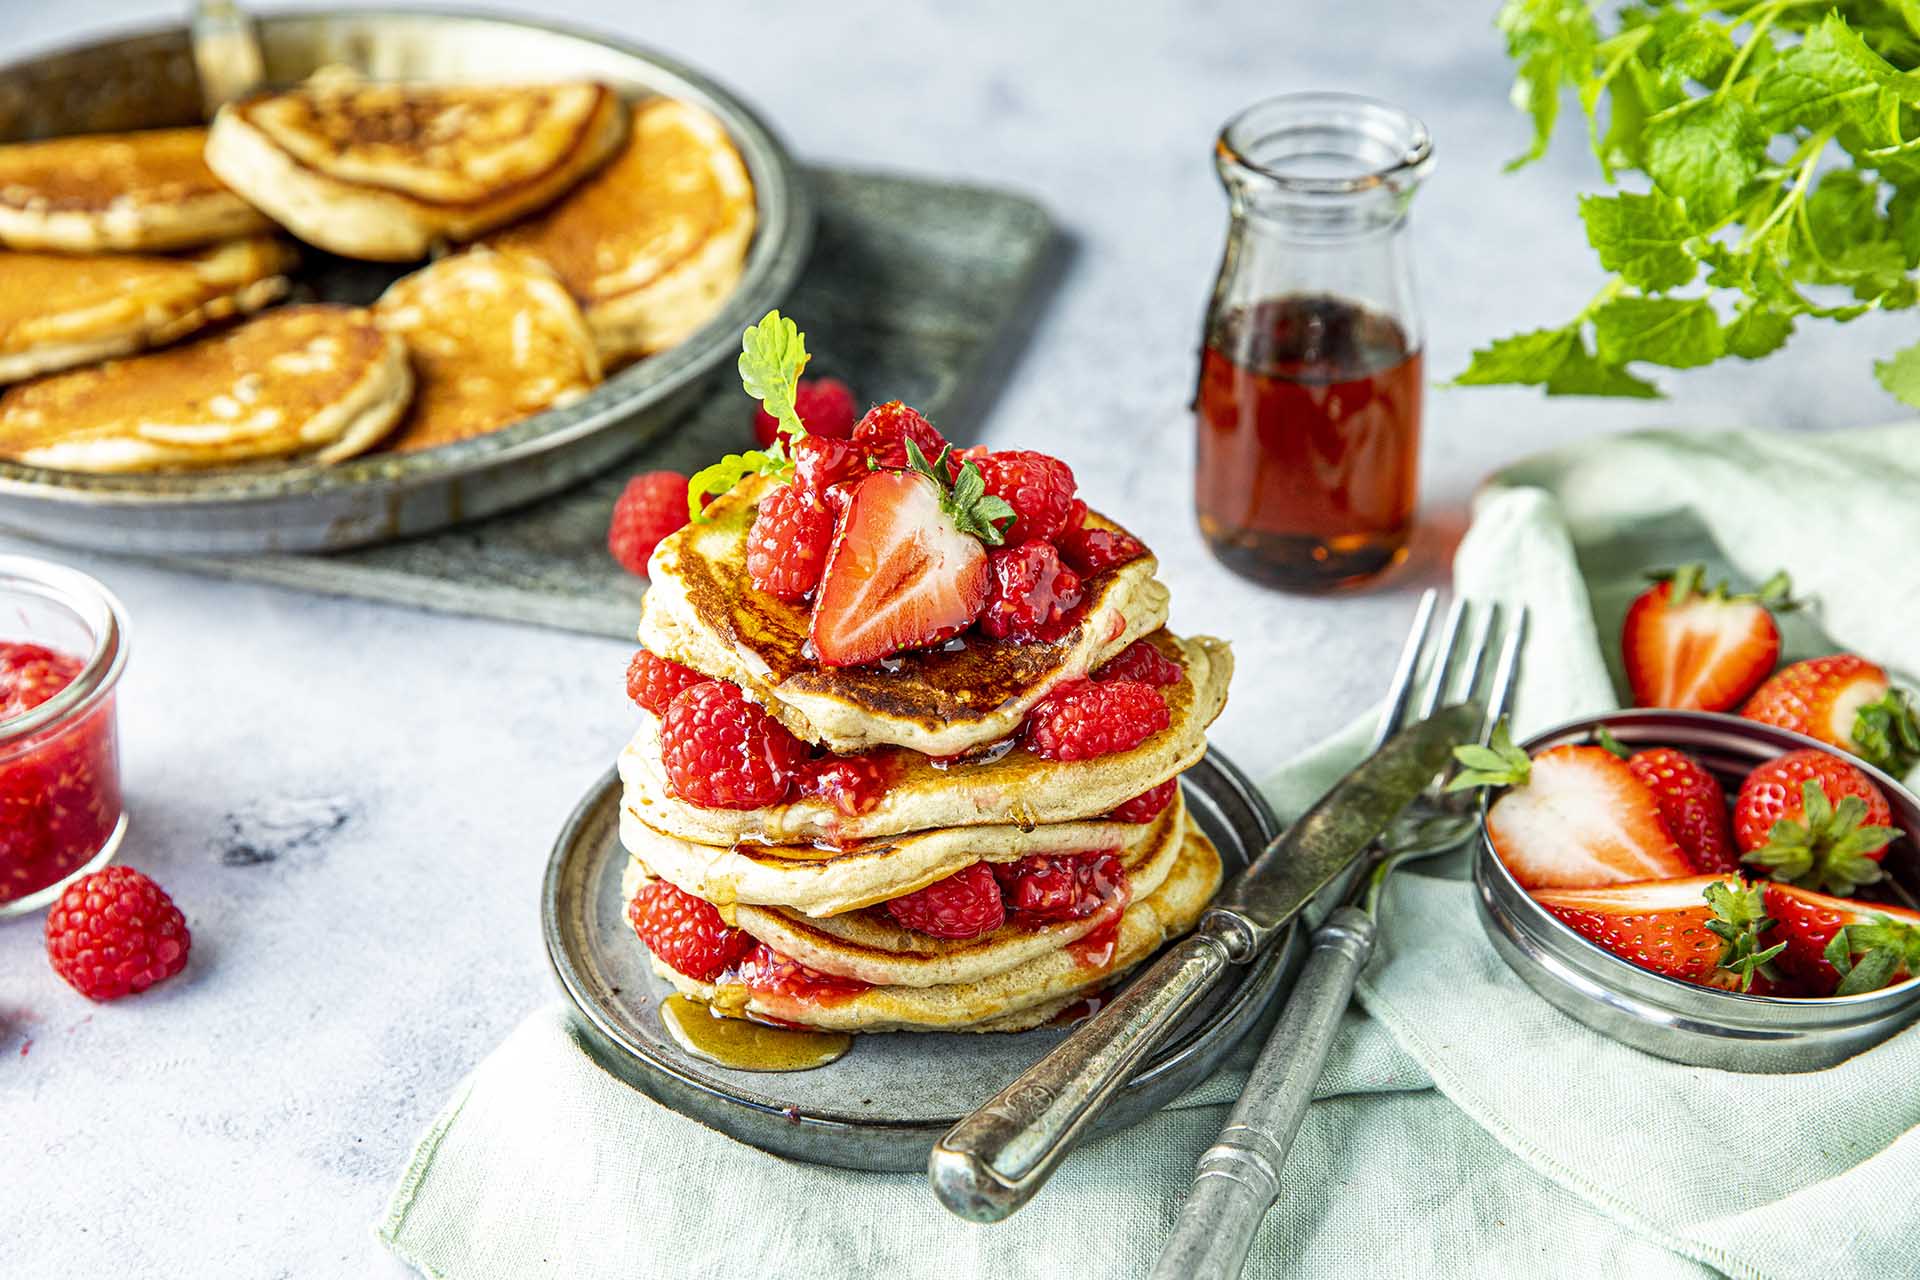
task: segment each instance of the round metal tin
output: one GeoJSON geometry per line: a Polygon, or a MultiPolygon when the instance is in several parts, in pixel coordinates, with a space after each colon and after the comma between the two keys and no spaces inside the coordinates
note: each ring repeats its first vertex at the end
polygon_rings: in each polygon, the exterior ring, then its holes
{"type": "MultiPolygon", "coordinates": [[[[672,989],[657,978],[625,919],[619,880],[628,858],[617,837],[620,785],[610,771],[580,802],[556,841],[542,893],[543,925],[551,963],[575,1011],[576,1041],[608,1071],[659,1102],[755,1147],[810,1162],[877,1171],[924,1172],[933,1143],[957,1121],[1057,1044],[1067,1031],[1046,1027],[1016,1034],[900,1033],[858,1036],[849,1054],[826,1067],[783,1075],[736,1071],[693,1057],[670,1038],[659,1021],[658,1004],[672,989]]],[[[1144,1065],[1100,1119],[1101,1130],[1137,1123],[1206,1078],[1229,1051],[1275,1007],[1274,996],[1298,968],[1300,945],[1296,929],[1261,959],[1232,973],[1144,1065]]],[[[1190,812],[1218,847],[1230,876],[1278,832],[1277,821],[1250,781],[1215,751],[1183,777],[1190,812]]]]}
{"type": "MultiPolygon", "coordinates": [[[[1739,1072],[1799,1072],[1827,1067],[1871,1047],[1920,1017],[1920,978],[1862,995],[1830,998],[1765,997],[1698,986],[1644,970],[1592,943],[1543,909],[1510,874],[1485,836],[1485,807],[1474,870],[1480,919],[1497,952],[1532,988],[1556,1007],[1598,1031],[1657,1056],[1691,1064],[1739,1072]]],[[[1568,722],[1519,744],[1530,754],[1560,744],[1594,741],[1594,731],[1602,726],[1628,747],[1664,745],[1686,750],[1723,781],[1730,795],[1747,772],[1764,761],[1800,748],[1832,749],[1801,735],[1729,715],[1685,711],[1629,710],[1568,722]]],[[[1881,771],[1854,760],[1888,796],[1895,826],[1910,834],[1890,847],[1885,863],[1891,892],[1911,905],[1920,886],[1920,863],[1911,833],[1920,833],[1920,800],[1881,771]]]]}
{"type": "MultiPolygon", "coordinates": [[[[38,539],[104,550],[153,554],[292,552],[342,549],[431,531],[546,497],[609,467],[673,423],[737,346],[739,333],[787,295],[804,265],[813,237],[813,202],[793,159],[775,134],[738,98],[694,70],[660,54],[606,38],[522,19],[459,13],[381,9],[262,15],[256,21],[271,83],[294,82],[324,65],[345,64],[382,78],[523,81],[572,77],[601,79],[632,95],[660,93],[697,103],[725,123],[757,188],[758,225],[741,280],[720,312],[686,341],[618,372],[579,401],[471,440],[414,454],[373,454],[328,467],[305,465],[200,473],[94,476],[0,462],[0,527],[38,539]]],[[[200,123],[201,106],[187,30],[183,27],[112,39],[0,67],[0,140],[200,123]]],[[[308,250],[297,282],[318,297],[365,304],[408,267],[353,262],[308,250]]]]}

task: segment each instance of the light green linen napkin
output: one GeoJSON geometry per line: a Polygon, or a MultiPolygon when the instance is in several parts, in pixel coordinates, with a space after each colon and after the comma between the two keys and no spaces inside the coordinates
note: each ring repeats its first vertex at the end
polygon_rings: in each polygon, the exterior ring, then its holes
{"type": "MultiPolygon", "coordinates": [[[[1506,969],[1483,938],[1457,866],[1400,878],[1390,897],[1384,941],[1359,994],[1288,1167],[1288,1189],[1256,1239],[1248,1275],[1423,1277],[1889,1277],[1920,1273],[1920,1031],[1909,1031],[1833,1070],[1808,1076],[1739,1076],[1669,1064],[1610,1042],[1546,1006],[1506,969]]],[[[1184,1193],[1195,1156],[1216,1134],[1253,1049],[1162,1116],[1078,1152],[1038,1199],[1006,1224],[976,1228],[946,1216],[917,1179],[795,1165],[736,1144],[646,1100],[592,1066],[555,1008],[532,1016],[465,1081],[418,1147],[378,1231],[395,1253],[431,1277],[842,1277],[907,1271],[1016,1277],[1136,1275],[1150,1267],[1184,1193]]],[[[1755,581],[1783,565],[1817,598],[1831,635],[1908,671],[1919,671],[1920,428],[1814,436],[1652,433],[1610,439],[1515,466],[1484,491],[1455,565],[1459,591],[1529,604],[1533,622],[1515,715],[1517,732],[1613,704],[1611,635],[1643,567],[1700,557],[1755,581]]],[[[1363,724],[1278,771],[1268,792],[1283,815],[1296,814],[1359,754],[1363,724]]],[[[1819,652],[1824,638],[1805,620],[1788,633],[1789,651],[1819,652]]]]}

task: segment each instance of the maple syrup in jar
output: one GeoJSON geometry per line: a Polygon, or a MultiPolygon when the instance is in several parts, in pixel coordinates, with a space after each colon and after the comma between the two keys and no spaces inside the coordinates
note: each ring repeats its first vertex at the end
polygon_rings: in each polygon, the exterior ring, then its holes
{"type": "Polygon", "coordinates": [[[1413,193],[1431,167],[1432,146],[1423,125],[1395,107],[1350,94],[1313,93],[1282,96],[1252,106],[1228,123],[1215,145],[1216,165],[1229,196],[1232,221],[1207,320],[1196,397],[1196,506],[1202,534],[1215,555],[1235,572],[1284,590],[1320,591],[1364,581],[1403,560],[1415,517],[1422,398],[1422,336],[1409,255],[1407,215],[1413,193]]]}

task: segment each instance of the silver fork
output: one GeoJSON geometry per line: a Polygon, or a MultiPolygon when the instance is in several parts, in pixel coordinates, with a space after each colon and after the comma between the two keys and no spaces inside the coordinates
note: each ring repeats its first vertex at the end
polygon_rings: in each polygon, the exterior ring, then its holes
{"type": "MultiPolygon", "coordinates": [[[[1341,902],[1313,933],[1309,957],[1218,1141],[1201,1155],[1188,1198],[1153,1275],[1156,1280],[1231,1280],[1239,1275],[1259,1224],[1280,1193],[1280,1176],[1358,977],[1374,949],[1383,886],[1395,868],[1460,846],[1475,830],[1473,799],[1444,789],[1451,770],[1435,778],[1335,896],[1341,902]]],[[[1430,716],[1442,705],[1472,700],[1484,690],[1480,741],[1484,744],[1510,704],[1525,627],[1524,608],[1505,623],[1497,604],[1473,609],[1462,598],[1453,600],[1436,640],[1430,637],[1437,594],[1423,593],[1369,752],[1376,752],[1400,728],[1430,716]],[[1478,615],[1463,651],[1460,643],[1470,612],[1478,615]],[[1490,671],[1486,658],[1498,649],[1490,671]]]]}

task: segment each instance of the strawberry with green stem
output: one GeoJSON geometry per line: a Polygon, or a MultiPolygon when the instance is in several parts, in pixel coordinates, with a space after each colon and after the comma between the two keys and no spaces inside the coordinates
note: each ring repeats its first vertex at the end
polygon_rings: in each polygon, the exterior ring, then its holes
{"type": "Polygon", "coordinates": [[[1778,573],[1754,592],[1735,592],[1725,583],[1707,585],[1704,565],[1695,563],[1654,574],[1655,582],[1631,603],[1622,626],[1622,659],[1635,703],[1640,706],[1711,711],[1730,711],[1767,678],[1779,656],[1780,637],[1772,612],[1792,608],[1787,575],[1778,573]]]}
{"type": "Polygon", "coordinates": [[[1791,663],[1770,677],[1749,698],[1739,712],[1743,717],[1806,735],[1849,752],[1895,776],[1904,776],[1920,759],[1920,725],[1910,693],[1892,686],[1884,668],[1857,655],[1841,653],[1791,663]]]}
{"type": "Polygon", "coordinates": [[[1747,864],[1761,869],[1769,878],[1844,895],[1884,877],[1880,864],[1888,844],[1901,833],[1891,826],[1891,811],[1883,793],[1857,768],[1829,752],[1809,748],[1790,752],[1753,769],[1736,795],[1733,813],[1735,835],[1747,864]]]}
{"type": "Polygon", "coordinates": [[[1776,882],[1765,886],[1768,913],[1776,917],[1785,947],[1779,966],[1818,994],[1849,995],[1874,990],[1920,973],[1920,913],[1881,904],[1866,904],[1776,882]]]}
{"type": "Polygon", "coordinates": [[[1541,890],[1532,895],[1549,913],[1594,943],[1644,969],[1694,984],[1769,995],[1779,990],[1780,977],[1771,965],[1787,949],[1785,941],[1774,941],[1775,920],[1768,916],[1762,889],[1735,878],[1704,876],[1583,889],[1541,890]]]}

